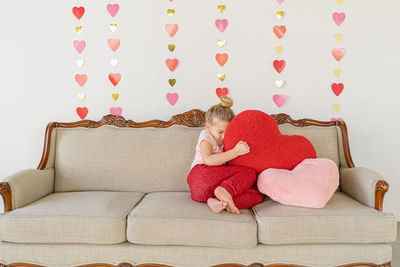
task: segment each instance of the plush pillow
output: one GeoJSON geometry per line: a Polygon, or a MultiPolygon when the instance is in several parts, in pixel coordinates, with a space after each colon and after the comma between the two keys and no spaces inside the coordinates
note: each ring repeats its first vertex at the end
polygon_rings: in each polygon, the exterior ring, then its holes
{"type": "Polygon", "coordinates": [[[329,159],[323,158],[316,159],[306,159],[299,164],[292,170],[276,169],[272,168],[265,170],[258,176],[257,183],[258,190],[272,199],[283,204],[288,205],[315,208],[323,208],[330,199],[336,190],[339,184],[339,173],[338,168],[335,162],[329,159]]]}
{"type": "Polygon", "coordinates": [[[279,130],[277,123],[274,118],[261,111],[255,110],[247,110],[236,115],[229,125],[224,136],[224,144],[225,150],[229,150],[236,146],[238,141],[244,141],[248,143],[250,148],[250,153],[238,157],[230,161],[228,165],[245,166],[254,168],[258,174],[262,171],[269,168],[287,169],[291,170],[302,161],[307,158],[316,158],[316,153],[314,148],[309,140],[302,136],[296,135],[282,135],[279,130]]]}

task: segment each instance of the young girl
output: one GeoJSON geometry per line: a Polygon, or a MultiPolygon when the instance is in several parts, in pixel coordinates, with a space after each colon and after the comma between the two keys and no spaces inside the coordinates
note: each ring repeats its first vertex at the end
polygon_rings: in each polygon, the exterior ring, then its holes
{"type": "Polygon", "coordinates": [[[239,141],[233,149],[223,152],[223,140],[225,132],[229,124],[235,115],[231,107],[233,103],[232,99],[224,95],[221,99],[221,103],[213,106],[205,113],[206,120],[205,129],[201,131],[196,148],[196,153],[192,165],[192,167],[187,179],[191,192],[192,199],[201,202],[206,202],[213,212],[218,213],[226,209],[231,213],[240,214],[239,209],[244,209],[249,208],[263,201],[264,195],[258,191],[256,187],[252,187],[257,179],[256,171],[250,167],[238,166],[226,166],[227,162],[239,156],[249,153],[250,149],[247,143],[243,141],[239,141]]]}

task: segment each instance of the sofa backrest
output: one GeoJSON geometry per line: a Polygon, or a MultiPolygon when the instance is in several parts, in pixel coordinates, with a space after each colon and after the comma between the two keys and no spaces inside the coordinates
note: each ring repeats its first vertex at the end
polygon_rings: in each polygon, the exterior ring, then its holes
{"type": "MultiPolygon", "coordinates": [[[[152,192],[157,191],[189,191],[186,180],[194,155],[199,134],[203,127],[191,127],[176,125],[166,128],[123,128],[107,125],[96,128],[75,127],[71,128],[53,128],[51,144],[52,146],[46,168],[55,167],[55,192],[95,190],[126,191],[152,192]]],[[[278,125],[283,134],[305,136],[313,145],[317,152],[317,156],[332,159],[339,167],[343,161],[343,151],[341,154],[340,129],[336,126],[325,127],[315,126],[298,127],[287,123],[278,125]]]]}

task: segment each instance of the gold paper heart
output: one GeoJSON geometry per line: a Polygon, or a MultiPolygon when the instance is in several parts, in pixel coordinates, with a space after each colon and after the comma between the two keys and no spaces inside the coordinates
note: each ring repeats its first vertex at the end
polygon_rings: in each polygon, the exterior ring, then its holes
{"type": "Polygon", "coordinates": [[[218,11],[219,9],[220,13],[223,13],[225,11],[226,7],[225,5],[218,5],[218,11]]]}
{"type": "Polygon", "coordinates": [[[335,69],[334,72],[337,77],[339,77],[341,74],[341,69],[335,69]]]}
{"type": "Polygon", "coordinates": [[[85,62],[83,59],[79,59],[81,60],[77,60],[76,62],[79,68],[82,68],[84,66],[85,62]]]}
{"type": "Polygon", "coordinates": [[[112,93],[112,98],[116,101],[119,97],[119,93],[112,93]]]}
{"type": "Polygon", "coordinates": [[[333,108],[337,111],[339,111],[341,107],[341,104],[333,104],[333,108]]]}
{"type": "Polygon", "coordinates": [[[79,100],[82,101],[85,99],[85,94],[83,93],[81,93],[77,95],[79,100]]]}
{"type": "Polygon", "coordinates": [[[275,83],[278,88],[281,88],[283,86],[284,82],[283,80],[276,80],[275,83]]]}
{"type": "Polygon", "coordinates": [[[276,46],[276,52],[279,54],[281,54],[283,50],[283,47],[281,46],[276,46]]]}
{"type": "Polygon", "coordinates": [[[76,26],[75,28],[77,33],[80,34],[83,30],[83,26],[76,26]]]}
{"type": "Polygon", "coordinates": [[[342,39],[343,35],[343,34],[336,33],[334,36],[335,38],[338,42],[342,39]]]}
{"type": "Polygon", "coordinates": [[[176,81],[176,79],[169,79],[168,81],[171,87],[173,87],[175,85],[176,81]]]}
{"type": "Polygon", "coordinates": [[[175,13],[175,9],[168,9],[167,12],[167,13],[171,18],[175,13]]]}
{"type": "Polygon", "coordinates": [[[221,48],[225,46],[226,42],[226,40],[218,40],[218,44],[221,48]]]}
{"type": "Polygon", "coordinates": [[[280,19],[284,16],[284,11],[277,11],[276,14],[279,20],[280,19]]]}
{"type": "Polygon", "coordinates": [[[117,24],[110,24],[109,26],[112,32],[115,32],[117,28],[117,24]]]}
{"type": "Polygon", "coordinates": [[[171,52],[173,52],[175,48],[175,44],[170,44],[169,43],[168,48],[171,52]]]}
{"type": "Polygon", "coordinates": [[[226,74],[224,73],[222,74],[218,73],[218,77],[220,81],[224,81],[225,77],[226,79],[226,74]]]}
{"type": "Polygon", "coordinates": [[[116,66],[118,63],[118,59],[111,59],[110,62],[112,66],[116,66]]]}
{"type": "Polygon", "coordinates": [[[339,5],[341,5],[343,1],[344,0],[336,0],[336,3],[339,5]]]}

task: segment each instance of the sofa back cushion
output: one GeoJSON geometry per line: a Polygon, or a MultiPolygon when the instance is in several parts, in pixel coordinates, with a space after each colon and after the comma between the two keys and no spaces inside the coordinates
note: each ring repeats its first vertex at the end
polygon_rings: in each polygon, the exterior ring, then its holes
{"type": "MultiPolygon", "coordinates": [[[[55,178],[55,192],[96,190],[152,192],[161,191],[189,191],[186,179],[192,163],[199,134],[203,127],[196,128],[177,125],[166,128],[121,128],[113,126],[102,126],[98,128],[56,128],[54,156],[55,178]]],[[[303,135],[312,143],[317,153],[317,157],[329,158],[339,165],[338,141],[337,127],[320,127],[316,126],[296,127],[289,124],[278,125],[282,134],[303,135]]]]}

